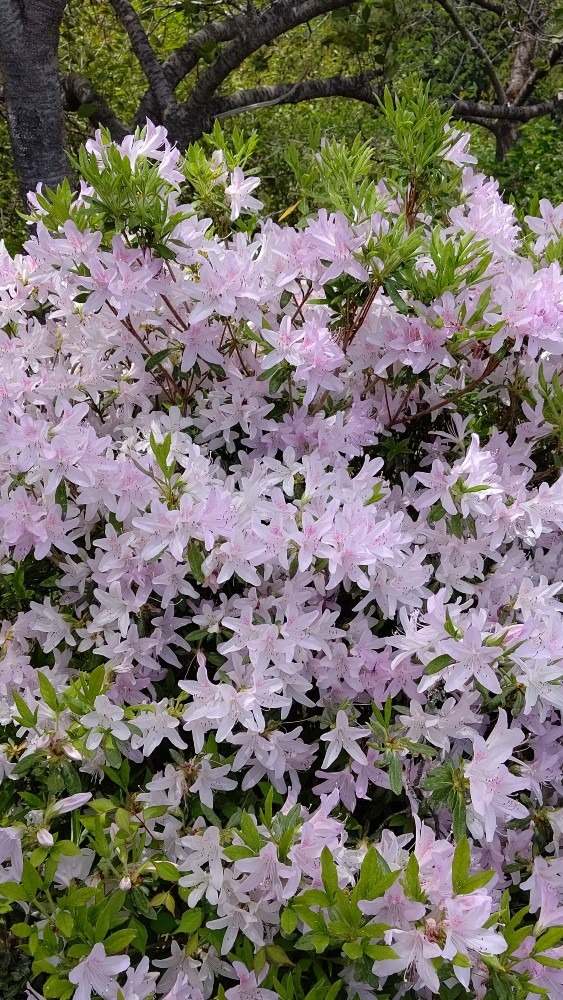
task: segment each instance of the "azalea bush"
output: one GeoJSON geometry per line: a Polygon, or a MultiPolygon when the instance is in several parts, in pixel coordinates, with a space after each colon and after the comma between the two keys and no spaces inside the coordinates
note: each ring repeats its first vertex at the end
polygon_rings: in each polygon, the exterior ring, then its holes
{"type": "Polygon", "coordinates": [[[250,172],[255,139],[216,132],[182,158],[152,123],[117,147],[101,132],[79,154],[80,187],[34,192],[26,255],[0,254],[0,620],[0,914],[3,949],[27,983],[27,999],[307,1000],[477,997],[502,1000],[563,997],[563,683],[563,385],[563,211],[543,200],[540,216],[519,220],[494,183],[474,171],[467,141],[421,90],[383,103],[390,149],[383,178],[369,143],[323,143],[308,156],[287,151],[300,195],[280,219],[262,217],[258,178],[250,172]]]}

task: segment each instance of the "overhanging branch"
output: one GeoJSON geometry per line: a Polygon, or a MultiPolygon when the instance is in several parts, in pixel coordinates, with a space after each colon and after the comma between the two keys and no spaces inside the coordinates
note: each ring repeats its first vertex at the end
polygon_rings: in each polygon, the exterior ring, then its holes
{"type": "Polygon", "coordinates": [[[558,42],[550,51],[545,62],[542,66],[536,68],[529,76],[521,89],[516,96],[513,103],[518,105],[523,103],[530,95],[538,82],[546,77],[554,66],[563,60],[563,42],[558,42]]]}
{"type": "MultiPolygon", "coordinates": [[[[237,15],[221,21],[212,22],[196,32],[181,46],[176,49],[163,64],[163,70],[172,89],[176,88],[182,81],[197,65],[201,59],[204,47],[210,43],[216,44],[233,40],[244,23],[246,19],[245,15],[237,15]]],[[[155,99],[150,87],[142,97],[134,119],[134,125],[143,125],[147,117],[151,116],[155,103],[155,99]]]]}
{"type": "Polygon", "coordinates": [[[254,52],[294,28],[324,13],[353,4],[354,0],[303,0],[299,3],[288,0],[278,0],[259,13],[253,10],[244,17],[238,28],[236,37],[201,76],[184,107],[186,117],[200,118],[208,115],[211,102],[217,91],[231,73],[235,70],[254,52]]]}
{"type": "Polygon", "coordinates": [[[127,135],[130,130],[122,124],[105,99],[95,91],[90,81],[76,73],[70,73],[65,76],[62,81],[65,110],[73,112],[85,107],[89,110],[87,116],[94,127],[102,126],[108,129],[113,140],[119,142],[127,135]]]}
{"type": "Polygon", "coordinates": [[[478,121],[482,119],[511,122],[515,124],[524,124],[535,119],[563,109],[563,93],[555,97],[533,105],[518,106],[514,105],[495,105],[463,100],[446,102],[446,106],[450,107],[455,118],[466,120],[470,118],[478,121]]]}
{"type": "Polygon", "coordinates": [[[451,0],[438,0],[438,1],[460,33],[470,45],[475,52],[482,60],[486,71],[493,86],[498,103],[502,104],[506,103],[506,95],[503,85],[493,64],[486,50],[471,30],[465,24],[462,20],[454,4],[451,0]]]}
{"type": "Polygon", "coordinates": [[[162,116],[166,113],[167,109],[175,104],[174,88],[170,84],[163,67],[158,60],[138,15],[129,0],[110,0],[118,19],[128,35],[132,49],[150,85],[150,88],[162,116]]]}
{"type": "Polygon", "coordinates": [[[472,0],[472,2],[481,8],[491,12],[498,16],[502,16],[506,13],[503,5],[499,3],[494,2],[494,0],[472,0]]]}
{"type": "Polygon", "coordinates": [[[372,73],[357,76],[324,78],[317,80],[290,82],[281,82],[276,84],[239,92],[213,101],[213,116],[220,119],[278,104],[293,104],[323,98],[341,97],[357,99],[373,105],[377,104],[377,94],[372,82],[372,73]]]}

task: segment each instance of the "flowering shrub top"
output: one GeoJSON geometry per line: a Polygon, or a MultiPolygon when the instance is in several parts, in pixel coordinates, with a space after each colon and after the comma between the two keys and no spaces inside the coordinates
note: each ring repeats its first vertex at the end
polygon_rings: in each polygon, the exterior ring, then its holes
{"type": "Polygon", "coordinates": [[[374,178],[374,155],[368,146],[324,144],[316,156],[294,162],[301,187],[298,225],[258,217],[257,180],[243,172],[253,144],[236,133],[230,150],[217,130],[212,153],[196,145],[184,160],[152,124],[117,148],[99,133],[80,155],[82,186],[32,196],[36,229],[23,256],[0,255],[1,786],[0,909],[10,940],[29,956],[29,997],[194,1000],[320,1000],[410,997],[563,998],[562,570],[563,312],[562,211],[542,202],[541,215],[521,225],[492,182],[473,172],[466,142],[422,93],[385,106],[395,157],[383,180],[374,178]]]}

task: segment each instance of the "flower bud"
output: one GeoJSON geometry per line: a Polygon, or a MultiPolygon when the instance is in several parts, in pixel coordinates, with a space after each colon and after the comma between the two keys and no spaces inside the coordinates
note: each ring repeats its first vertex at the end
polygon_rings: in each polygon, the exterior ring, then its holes
{"type": "Polygon", "coordinates": [[[54,840],[49,830],[45,828],[42,828],[37,831],[36,838],[40,846],[45,847],[50,847],[54,845],[54,840]]]}

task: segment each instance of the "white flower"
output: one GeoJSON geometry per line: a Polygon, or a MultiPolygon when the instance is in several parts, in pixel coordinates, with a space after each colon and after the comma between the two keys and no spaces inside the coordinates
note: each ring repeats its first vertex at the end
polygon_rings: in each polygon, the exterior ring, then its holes
{"type": "Polygon", "coordinates": [[[91,730],[86,741],[86,745],[89,750],[95,750],[100,744],[106,731],[110,733],[117,739],[126,740],[130,738],[130,731],[126,724],[121,721],[124,717],[124,711],[120,706],[113,704],[106,695],[98,695],[94,702],[94,711],[83,716],[80,721],[84,727],[91,730]]]}
{"type": "Polygon", "coordinates": [[[75,984],[77,988],[74,994],[74,1000],[90,1000],[91,994],[94,993],[101,997],[115,997],[117,993],[117,984],[115,978],[119,973],[125,971],[130,966],[130,959],[126,956],[107,956],[103,943],[96,943],[87,957],[71,970],[68,977],[71,983],[75,984]]]}
{"type": "Polygon", "coordinates": [[[56,885],[60,887],[68,887],[74,879],[81,881],[85,880],[90,873],[95,857],[95,852],[88,848],[82,848],[79,854],[73,855],[63,855],[57,867],[54,880],[56,885]]]}
{"type": "Polygon", "coordinates": [[[175,746],[179,749],[184,749],[187,745],[176,731],[180,722],[179,718],[173,717],[167,710],[167,701],[164,699],[157,703],[153,703],[154,712],[144,712],[138,715],[135,720],[135,726],[142,730],[142,735],[134,734],[131,741],[132,749],[142,748],[143,756],[148,757],[160,744],[164,739],[168,739],[175,746]]]}
{"type": "Polygon", "coordinates": [[[65,814],[81,807],[92,799],[92,792],[80,792],[61,799],[46,810],[46,815],[53,816],[57,816],[65,814]]]}
{"type": "Polygon", "coordinates": [[[227,777],[231,769],[229,764],[213,768],[208,757],[204,757],[200,762],[197,780],[191,785],[191,792],[198,794],[202,803],[210,808],[213,808],[213,791],[233,791],[237,786],[237,782],[227,777]]]}
{"type": "Polygon", "coordinates": [[[20,882],[23,872],[23,860],[20,831],[16,828],[6,827],[0,829],[0,882],[20,882]],[[4,864],[9,861],[11,866],[5,869],[4,864]]]}
{"type": "Polygon", "coordinates": [[[231,208],[231,221],[235,221],[243,210],[258,211],[263,207],[263,203],[250,194],[259,185],[260,181],[258,177],[246,177],[240,167],[235,167],[231,175],[231,181],[230,185],[226,187],[225,192],[229,200],[231,208]]]}
{"type": "Polygon", "coordinates": [[[37,831],[36,838],[40,846],[45,847],[50,847],[54,845],[54,840],[52,835],[47,828],[42,828],[37,831]]]}
{"type": "Polygon", "coordinates": [[[337,713],[335,728],[329,732],[320,736],[322,740],[330,743],[322,765],[323,769],[330,766],[338,757],[343,749],[357,762],[364,765],[368,763],[366,756],[360,748],[356,745],[357,741],[367,738],[372,734],[370,729],[350,726],[348,718],[345,712],[342,710],[337,713]]]}

